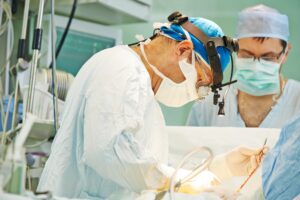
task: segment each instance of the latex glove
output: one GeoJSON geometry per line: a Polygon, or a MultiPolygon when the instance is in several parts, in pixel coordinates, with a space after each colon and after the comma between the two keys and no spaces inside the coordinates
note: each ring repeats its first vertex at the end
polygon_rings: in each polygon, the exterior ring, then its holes
{"type": "Polygon", "coordinates": [[[216,195],[222,199],[227,200],[236,200],[240,197],[240,193],[239,193],[235,190],[222,186],[212,186],[214,187],[207,188],[204,192],[212,193],[216,195]]]}
{"type": "Polygon", "coordinates": [[[268,146],[263,148],[255,149],[244,147],[241,146],[234,149],[227,153],[217,156],[212,163],[210,167],[210,170],[217,175],[217,177],[221,179],[222,180],[229,178],[233,176],[246,176],[250,174],[255,168],[257,168],[261,161],[262,157],[262,155],[266,154],[268,150],[268,146]]]}
{"type": "MultiPolygon", "coordinates": [[[[201,173],[189,181],[181,185],[181,186],[178,192],[190,194],[196,194],[200,193],[204,191],[208,188],[210,188],[213,186],[219,185],[222,182],[211,172],[206,170],[206,171],[201,172],[201,173]]],[[[183,175],[181,174],[179,173],[179,175],[183,175]]]]}
{"type": "MultiPolygon", "coordinates": [[[[189,181],[181,185],[181,186],[178,192],[182,193],[195,194],[199,193],[206,189],[206,188],[210,188],[212,186],[219,185],[221,181],[211,172],[206,170],[202,172],[189,181]]],[[[175,171],[174,168],[164,165],[160,165],[160,169],[168,178],[163,187],[158,188],[157,191],[164,191],[169,189],[170,185],[170,180],[172,176],[175,171]]],[[[192,171],[183,169],[179,169],[179,170],[176,177],[175,184],[180,180],[187,176],[187,175],[192,171]]]]}

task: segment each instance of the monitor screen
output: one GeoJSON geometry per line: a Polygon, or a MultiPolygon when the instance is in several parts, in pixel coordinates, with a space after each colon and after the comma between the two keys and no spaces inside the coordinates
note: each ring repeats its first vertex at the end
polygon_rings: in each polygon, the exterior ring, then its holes
{"type": "MultiPolygon", "coordinates": [[[[121,38],[122,34],[121,30],[117,28],[113,28],[89,22],[73,19],[72,24],[70,27],[69,31],[59,55],[56,62],[57,69],[59,69],[70,73],[75,76],[85,62],[94,54],[104,49],[109,48],[121,43],[121,38]]],[[[68,18],[59,16],[55,16],[56,34],[56,46],[57,46],[61,38],[67,23],[68,18]]]]}

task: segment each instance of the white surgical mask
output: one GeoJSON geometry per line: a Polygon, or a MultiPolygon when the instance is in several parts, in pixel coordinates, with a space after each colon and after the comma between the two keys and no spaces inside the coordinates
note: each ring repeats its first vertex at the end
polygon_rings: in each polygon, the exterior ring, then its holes
{"type": "Polygon", "coordinates": [[[237,70],[235,76],[237,80],[236,86],[240,90],[254,96],[261,96],[273,94],[280,94],[280,81],[279,74],[280,66],[282,61],[279,63],[269,61],[259,60],[261,61],[255,60],[255,61],[251,58],[237,58],[236,61],[237,70]]]}
{"type": "Polygon", "coordinates": [[[192,64],[188,63],[186,59],[179,61],[179,66],[185,77],[187,79],[180,83],[176,83],[167,77],[163,74],[154,66],[150,64],[145,53],[144,49],[144,45],[145,44],[141,43],[140,47],[142,54],[149,65],[152,69],[158,76],[162,78],[162,81],[155,95],[156,99],[160,102],[167,106],[172,107],[178,107],[182,106],[187,103],[200,98],[196,89],[197,76],[197,72],[195,68],[195,57],[194,52],[192,52],[193,56],[192,57],[192,64]]]}

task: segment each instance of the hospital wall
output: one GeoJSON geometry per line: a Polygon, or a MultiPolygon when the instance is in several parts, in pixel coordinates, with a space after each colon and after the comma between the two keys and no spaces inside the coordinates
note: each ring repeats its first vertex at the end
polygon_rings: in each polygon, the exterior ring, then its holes
{"type": "MultiPolygon", "coordinates": [[[[288,15],[290,24],[290,43],[292,44],[292,48],[289,54],[289,58],[283,67],[283,73],[285,77],[298,80],[300,81],[300,66],[299,62],[300,50],[299,46],[300,42],[300,11],[300,0],[289,0],[285,1],[279,0],[266,0],[262,1],[256,0],[225,0],[227,1],[219,0],[186,0],[182,1],[176,0],[153,0],[153,8],[150,23],[140,23],[123,25],[119,26],[123,31],[123,40],[124,44],[135,42],[135,34],[143,34],[146,38],[150,36],[153,30],[152,25],[153,22],[165,22],[168,15],[174,11],[178,10],[188,16],[203,17],[210,19],[214,21],[221,26],[225,34],[233,37],[235,33],[235,28],[237,21],[237,15],[239,11],[246,7],[262,3],[266,5],[274,8],[287,15],[288,15]]],[[[162,106],[167,125],[184,125],[189,111],[192,105],[192,102],[181,108],[175,109],[162,106]]],[[[225,80],[229,77],[229,66],[226,71],[225,80]]]]}

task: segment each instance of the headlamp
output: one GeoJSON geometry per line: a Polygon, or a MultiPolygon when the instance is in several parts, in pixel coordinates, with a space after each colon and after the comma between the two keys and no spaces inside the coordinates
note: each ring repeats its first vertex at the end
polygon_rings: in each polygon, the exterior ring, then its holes
{"type": "MultiPolygon", "coordinates": [[[[179,25],[196,38],[204,44],[206,51],[208,56],[209,64],[213,73],[213,83],[211,87],[214,94],[214,105],[218,104],[218,100],[220,96],[219,91],[225,86],[233,83],[237,81],[232,81],[232,74],[228,83],[222,84],[223,78],[223,72],[221,66],[220,58],[217,51],[217,47],[225,47],[230,51],[230,55],[233,52],[237,52],[239,48],[237,41],[227,36],[219,37],[209,37],[200,29],[188,20],[188,17],[181,14],[181,13],[177,11],[168,16],[168,21],[173,24],[179,25]]],[[[219,101],[219,106],[221,105],[223,110],[224,106],[224,96],[223,99],[220,103],[219,101]]],[[[231,75],[233,72],[233,63],[231,55],[232,70],[231,75]]],[[[225,112],[220,112],[223,113],[225,112]]]]}

